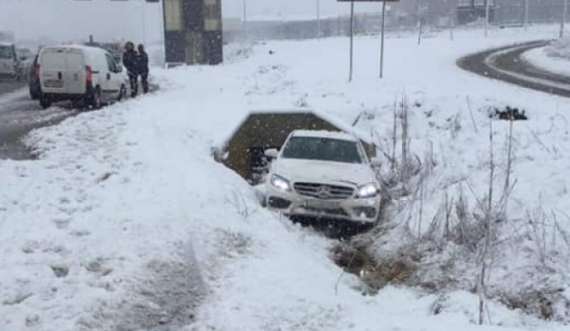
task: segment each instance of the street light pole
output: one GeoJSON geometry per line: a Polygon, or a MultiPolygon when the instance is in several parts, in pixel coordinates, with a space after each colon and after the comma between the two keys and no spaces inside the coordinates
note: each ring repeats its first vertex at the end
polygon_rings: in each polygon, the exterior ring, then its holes
{"type": "Polygon", "coordinates": [[[490,0],[485,0],[485,37],[489,36],[488,35],[489,21],[490,4],[490,0]]]}
{"type": "Polygon", "coordinates": [[[243,27],[244,33],[247,37],[248,24],[247,19],[247,0],[243,0],[243,27]]]}
{"type": "Polygon", "coordinates": [[[354,0],[352,0],[351,3],[351,7],[350,28],[350,55],[349,76],[349,82],[352,82],[353,74],[353,63],[354,37],[354,0]]]}
{"type": "Polygon", "coordinates": [[[559,33],[560,38],[564,37],[565,23],[567,14],[568,4],[568,0],[564,0],[564,5],[562,14],[562,18],[560,26],[560,35],[559,33]]]}
{"type": "Polygon", "coordinates": [[[381,46],[380,67],[380,78],[383,78],[384,72],[384,58],[385,30],[385,23],[386,5],[386,1],[382,1],[382,16],[381,37],[381,46]]]}
{"type": "Polygon", "coordinates": [[[530,8],[529,3],[530,5],[530,0],[526,0],[525,3],[525,10],[524,25],[525,31],[528,30],[529,20],[529,12],[530,8]]]}
{"type": "Polygon", "coordinates": [[[317,39],[321,40],[320,39],[321,35],[321,23],[320,6],[320,0],[316,0],[317,19],[317,39]]]}

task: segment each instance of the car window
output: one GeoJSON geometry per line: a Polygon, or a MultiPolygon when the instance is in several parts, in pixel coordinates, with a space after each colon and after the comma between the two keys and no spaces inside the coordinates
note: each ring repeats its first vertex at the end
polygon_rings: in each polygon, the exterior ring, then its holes
{"type": "Polygon", "coordinates": [[[314,137],[292,137],[286,144],[283,150],[282,158],[296,159],[315,160],[359,164],[363,163],[363,159],[359,150],[356,142],[338,139],[314,137]]]}
{"type": "Polygon", "coordinates": [[[12,51],[10,47],[6,46],[0,46],[0,59],[12,59],[12,51]]]}
{"type": "Polygon", "coordinates": [[[62,70],[66,68],[66,63],[65,56],[61,53],[59,53],[55,51],[50,50],[45,52],[41,55],[40,61],[42,66],[51,70],[62,70]]]}
{"type": "Polygon", "coordinates": [[[106,53],[106,57],[108,68],[108,70],[112,72],[116,72],[117,71],[116,64],[115,60],[113,58],[110,54],[106,53]]]}

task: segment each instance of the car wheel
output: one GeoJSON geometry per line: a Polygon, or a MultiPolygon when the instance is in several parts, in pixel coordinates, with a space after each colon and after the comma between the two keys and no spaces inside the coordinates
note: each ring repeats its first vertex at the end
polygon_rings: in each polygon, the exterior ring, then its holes
{"type": "Polygon", "coordinates": [[[90,99],[91,99],[89,103],[92,108],[95,109],[100,109],[102,106],[102,98],[101,91],[98,86],[94,91],[93,94],[90,99]]]}
{"type": "Polygon", "coordinates": [[[47,109],[47,108],[51,107],[52,103],[52,101],[47,97],[44,96],[40,97],[40,105],[43,109],[47,109]]]}

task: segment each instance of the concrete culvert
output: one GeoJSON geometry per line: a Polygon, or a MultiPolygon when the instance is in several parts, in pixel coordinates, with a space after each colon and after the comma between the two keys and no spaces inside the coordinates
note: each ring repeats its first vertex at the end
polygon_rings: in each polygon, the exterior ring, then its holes
{"type": "Polygon", "coordinates": [[[376,149],[371,138],[348,125],[330,116],[311,111],[293,111],[252,112],[243,120],[222,147],[216,149],[214,155],[217,160],[236,172],[251,184],[257,184],[263,181],[263,174],[267,171],[268,163],[264,153],[266,149],[275,148],[280,149],[291,132],[295,130],[311,130],[341,132],[345,132],[353,135],[360,139],[370,159],[375,156],[376,149]]]}

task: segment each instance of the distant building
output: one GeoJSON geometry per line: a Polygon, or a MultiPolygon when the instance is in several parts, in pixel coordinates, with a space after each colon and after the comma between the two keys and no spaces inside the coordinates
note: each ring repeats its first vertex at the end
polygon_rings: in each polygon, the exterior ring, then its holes
{"type": "Polygon", "coordinates": [[[170,63],[199,64],[220,64],[223,60],[223,46],[222,25],[221,0],[163,0],[165,32],[165,62],[170,63]]]}

